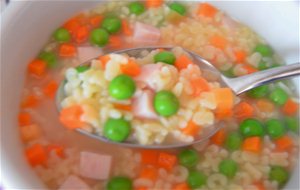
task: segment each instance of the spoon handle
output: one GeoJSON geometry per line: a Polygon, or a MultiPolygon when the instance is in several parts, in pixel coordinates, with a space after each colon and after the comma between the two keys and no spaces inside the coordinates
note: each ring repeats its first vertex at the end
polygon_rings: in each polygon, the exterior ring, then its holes
{"type": "Polygon", "coordinates": [[[259,86],[269,83],[273,82],[273,81],[289,77],[300,75],[300,63],[294,63],[296,64],[292,64],[278,67],[262,71],[256,72],[252,74],[246,75],[240,77],[234,78],[228,78],[224,76],[222,76],[224,82],[238,95],[244,92],[259,86]]]}

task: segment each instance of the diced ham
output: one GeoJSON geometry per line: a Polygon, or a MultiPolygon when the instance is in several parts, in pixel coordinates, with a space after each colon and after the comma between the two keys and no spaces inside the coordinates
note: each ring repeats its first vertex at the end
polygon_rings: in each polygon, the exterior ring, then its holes
{"type": "Polygon", "coordinates": [[[133,115],[140,118],[149,119],[157,119],[158,117],[154,109],[153,103],[154,93],[153,91],[149,90],[146,90],[142,91],[141,95],[133,100],[133,115]]]}
{"type": "Polygon", "coordinates": [[[149,25],[142,23],[138,22],[135,24],[134,31],[133,40],[134,42],[152,44],[152,43],[156,43],[159,41],[160,37],[161,34],[159,29],[150,25],[149,25]]]}
{"type": "Polygon", "coordinates": [[[151,79],[153,78],[154,74],[160,72],[160,70],[162,67],[162,65],[160,64],[146,64],[148,65],[143,65],[141,68],[141,72],[138,76],[134,78],[136,81],[142,84],[146,84],[147,85],[151,88],[152,88],[151,83],[151,79]]]}
{"type": "Polygon", "coordinates": [[[103,180],[108,178],[110,173],[112,158],[110,155],[104,155],[88,152],[81,152],[80,165],[80,173],[82,177],[90,178],[92,179],[103,180]]]}
{"type": "Polygon", "coordinates": [[[70,175],[65,181],[59,188],[59,190],[69,190],[73,189],[80,190],[90,190],[91,188],[82,180],[78,177],[74,175],[70,175]]]}
{"type": "Polygon", "coordinates": [[[103,53],[101,49],[101,48],[86,46],[81,46],[79,47],[78,48],[78,58],[80,63],[83,63],[91,59],[99,56],[103,53]]]}
{"type": "Polygon", "coordinates": [[[238,23],[227,15],[225,13],[223,16],[222,14],[221,22],[224,27],[228,29],[228,30],[233,32],[234,31],[238,28],[238,23]]]}

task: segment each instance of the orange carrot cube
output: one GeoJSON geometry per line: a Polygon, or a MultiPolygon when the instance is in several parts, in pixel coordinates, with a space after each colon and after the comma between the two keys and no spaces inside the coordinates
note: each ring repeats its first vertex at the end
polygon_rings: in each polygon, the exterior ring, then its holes
{"type": "Polygon", "coordinates": [[[34,60],[28,64],[28,73],[38,77],[40,77],[44,75],[46,71],[46,65],[47,65],[45,61],[38,59],[36,59],[34,60]]]}
{"type": "Polygon", "coordinates": [[[198,15],[208,17],[214,17],[218,11],[219,10],[210,4],[208,3],[201,3],[198,8],[197,13],[198,15]]]}
{"type": "Polygon", "coordinates": [[[253,152],[256,153],[260,153],[262,145],[262,141],[260,137],[256,136],[252,137],[249,137],[245,139],[242,145],[242,149],[245,151],[253,152]]]}
{"type": "Polygon", "coordinates": [[[23,113],[19,113],[18,118],[19,127],[20,126],[26,126],[30,124],[31,124],[31,115],[29,113],[25,113],[25,112],[23,113]]]}
{"type": "Polygon", "coordinates": [[[30,124],[32,125],[28,125],[26,126],[20,127],[20,132],[21,138],[23,142],[29,142],[33,140],[38,139],[41,135],[41,131],[38,125],[34,124],[30,124]]]}
{"type": "Polygon", "coordinates": [[[158,161],[158,166],[162,167],[166,169],[171,170],[175,165],[177,161],[177,157],[174,155],[167,153],[161,152],[160,154],[159,152],[158,161]]]}
{"type": "Polygon", "coordinates": [[[53,80],[49,82],[43,89],[43,91],[44,95],[48,97],[53,99],[55,96],[56,92],[58,88],[58,83],[55,81],[53,80]]]}
{"type": "Polygon", "coordinates": [[[42,145],[38,144],[36,144],[30,147],[25,150],[25,155],[27,159],[30,164],[30,165],[34,167],[38,165],[42,165],[46,164],[48,157],[47,158],[47,153],[45,149],[42,145]]]}

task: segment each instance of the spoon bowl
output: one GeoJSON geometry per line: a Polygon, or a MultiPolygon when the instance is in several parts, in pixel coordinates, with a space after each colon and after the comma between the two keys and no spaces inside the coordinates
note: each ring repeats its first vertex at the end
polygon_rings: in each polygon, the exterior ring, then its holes
{"type": "MultiPolygon", "coordinates": [[[[239,77],[233,78],[229,78],[221,74],[210,62],[193,52],[183,48],[183,50],[189,54],[197,65],[200,67],[204,77],[208,76],[214,80],[220,83],[222,87],[226,87],[231,88],[235,95],[238,95],[259,86],[281,79],[294,76],[300,75],[300,63],[291,64],[291,65],[282,66],[262,71],[257,72],[239,77]]],[[[188,143],[183,143],[179,142],[172,144],[165,144],[143,145],[125,141],[126,142],[115,142],[111,141],[104,137],[96,134],[91,133],[83,129],[76,129],[76,131],[89,137],[94,138],[103,142],[127,147],[136,148],[159,149],[164,149],[177,148],[184,147],[203,142],[207,140],[223,127],[222,124],[218,124],[210,127],[211,129],[204,132],[201,136],[201,138],[196,139],[192,142],[188,143]]],[[[166,50],[170,50],[174,48],[173,46],[152,46],[150,47],[140,47],[127,49],[111,52],[117,54],[126,54],[131,57],[139,57],[142,51],[150,51],[162,48],[166,50]]],[[[58,110],[61,111],[61,102],[65,97],[64,88],[65,82],[62,82],[59,87],[57,91],[56,98],[56,105],[58,110]]],[[[81,64],[89,66],[94,58],[81,64]]]]}

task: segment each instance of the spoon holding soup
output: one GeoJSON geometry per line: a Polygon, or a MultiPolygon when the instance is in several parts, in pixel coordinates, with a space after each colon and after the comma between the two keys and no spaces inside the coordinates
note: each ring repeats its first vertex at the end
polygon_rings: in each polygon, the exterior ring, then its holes
{"type": "Polygon", "coordinates": [[[299,63],[274,68],[234,78],[229,78],[223,75],[208,61],[193,52],[186,49],[182,49],[181,55],[174,56],[174,47],[141,47],[117,51],[86,62],[77,67],[67,71],[66,79],[60,86],[56,96],[56,104],[60,114],[60,119],[64,125],[92,138],[109,143],[131,147],[156,149],[175,148],[187,146],[205,141],[217,132],[224,124],[220,115],[226,115],[226,110],[232,109],[236,96],[260,86],[280,79],[300,75],[300,67],[299,63]],[[184,122],[178,121],[179,117],[190,117],[184,122]],[[186,111],[185,107],[195,107],[186,111]],[[194,112],[193,119],[190,115],[194,112]],[[93,126],[87,128],[87,124],[93,126]],[[177,83],[174,81],[182,81],[177,83]]]}

